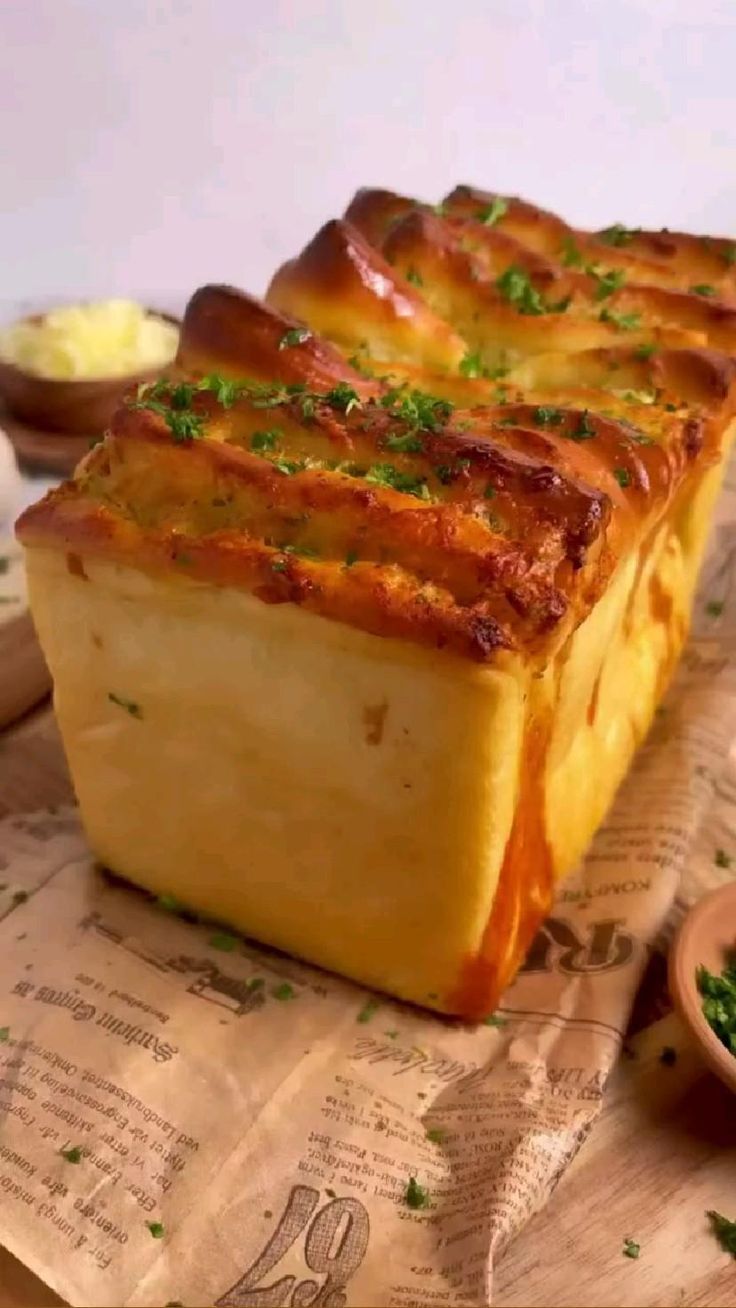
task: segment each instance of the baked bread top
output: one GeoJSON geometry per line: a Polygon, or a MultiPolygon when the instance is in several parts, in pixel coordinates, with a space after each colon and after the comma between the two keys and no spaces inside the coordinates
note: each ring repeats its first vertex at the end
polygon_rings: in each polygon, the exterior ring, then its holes
{"type": "Polygon", "coordinates": [[[618,560],[641,541],[697,476],[719,457],[735,399],[736,310],[727,301],[734,274],[722,241],[701,250],[696,238],[674,237],[661,257],[639,234],[611,246],[523,203],[459,188],[435,211],[384,191],[359,192],[344,220],[327,224],[300,256],[275,274],[266,305],[230,287],[207,286],[194,294],[186,311],[176,366],[167,377],[129,397],[105,438],[83,461],[74,478],[24,514],[17,529],[23,542],[65,548],[72,569],[84,574],[84,558],[97,556],[168,575],[174,585],[202,582],[246,588],[267,603],[287,602],[374,633],[440,648],[483,663],[519,656],[542,667],[599,599],[618,560]],[[695,272],[718,264],[718,297],[680,289],[695,272]],[[574,237],[581,263],[550,257],[574,237]],[[655,265],[658,283],[634,281],[655,265]]]}

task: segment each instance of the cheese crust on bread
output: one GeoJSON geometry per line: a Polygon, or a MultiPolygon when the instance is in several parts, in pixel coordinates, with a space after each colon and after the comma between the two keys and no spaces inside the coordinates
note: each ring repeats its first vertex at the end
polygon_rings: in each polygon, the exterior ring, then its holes
{"type": "Polygon", "coordinates": [[[684,642],[699,564],[733,426],[736,397],[736,286],[728,242],[667,234],[582,233],[525,203],[460,186],[435,209],[384,191],[360,191],[343,219],[327,224],[299,257],[276,272],[264,304],[231,287],[205,286],[188,303],[175,367],[130,399],[72,478],[20,518],[34,618],[55,683],[55,705],[85,826],[95,854],[118,874],[270,944],[401,998],[472,1019],[491,1012],[551,904],[555,883],[583,855],[651,721],[684,642]]]}

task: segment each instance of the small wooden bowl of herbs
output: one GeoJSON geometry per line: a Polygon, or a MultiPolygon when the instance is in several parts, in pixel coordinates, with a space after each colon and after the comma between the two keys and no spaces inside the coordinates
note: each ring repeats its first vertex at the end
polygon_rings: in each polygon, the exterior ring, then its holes
{"type": "Polygon", "coordinates": [[[669,983],[674,1002],[709,1066],[732,1091],[736,1094],[736,880],[709,893],[690,910],[682,924],[671,950],[669,968],[669,983]]]}

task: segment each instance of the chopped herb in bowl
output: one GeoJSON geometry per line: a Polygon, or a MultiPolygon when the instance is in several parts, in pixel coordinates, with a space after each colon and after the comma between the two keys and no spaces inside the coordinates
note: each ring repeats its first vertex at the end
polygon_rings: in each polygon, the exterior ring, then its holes
{"type": "Polygon", "coordinates": [[[702,998],[702,1012],[717,1037],[730,1053],[736,1056],[736,948],[728,958],[724,969],[720,975],[715,975],[702,965],[698,968],[696,977],[699,992],[702,998]]]}

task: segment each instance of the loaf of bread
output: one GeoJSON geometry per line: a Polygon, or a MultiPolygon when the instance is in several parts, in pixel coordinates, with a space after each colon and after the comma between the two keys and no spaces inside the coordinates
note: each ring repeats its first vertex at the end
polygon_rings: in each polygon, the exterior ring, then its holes
{"type": "Polygon", "coordinates": [[[228,287],[205,286],[188,303],[175,369],[131,398],[74,476],[20,518],[34,616],[55,684],[56,709],[90,845],[103,863],[130,880],[276,947],[407,1000],[472,1019],[491,1012],[551,903],[555,882],[581,858],[650,723],[686,637],[693,590],[736,404],[736,283],[730,242],[670,234],[582,233],[525,203],[460,187],[434,208],[382,191],[359,192],[342,221],[328,223],[298,258],[276,273],[264,304],[228,287]]]}

